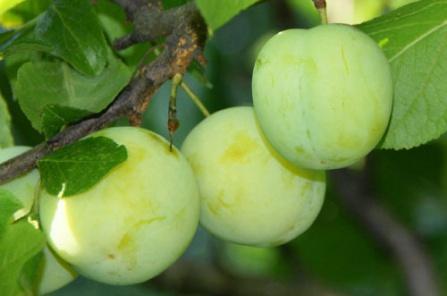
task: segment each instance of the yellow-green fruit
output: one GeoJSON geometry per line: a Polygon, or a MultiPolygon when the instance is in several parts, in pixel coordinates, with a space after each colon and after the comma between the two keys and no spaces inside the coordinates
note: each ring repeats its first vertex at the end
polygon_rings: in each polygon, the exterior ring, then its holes
{"type": "Polygon", "coordinates": [[[108,137],[127,148],[128,159],[113,169],[98,183],[86,192],[60,199],[42,190],[40,197],[40,216],[44,230],[54,251],[62,258],[73,265],[80,274],[95,280],[110,284],[126,285],[145,281],[157,275],[179,258],[189,244],[197,228],[199,215],[199,201],[197,184],[189,164],[176,148],[170,151],[168,142],[158,135],[140,128],[126,127],[104,129],[92,135],[108,137]]]}
{"type": "Polygon", "coordinates": [[[329,22],[335,23],[358,24],[369,20],[380,15],[384,8],[386,0],[326,0],[327,4],[328,18],[329,22]]]}
{"type": "Polygon", "coordinates": [[[192,166],[198,182],[201,198],[201,223],[205,228],[218,237],[236,243],[258,246],[273,246],[286,243],[306,230],[313,222],[321,208],[325,190],[325,172],[299,169],[279,159],[267,145],[260,133],[251,107],[236,107],[217,112],[206,119],[193,129],[185,141],[182,150],[192,166]]]}
{"type": "MultiPolygon", "coordinates": [[[[74,280],[77,276],[76,274],[68,264],[55,256],[46,246],[43,251],[43,264],[38,285],[39,294],[45,294],[56,290],[66,285],[74,280]]],[[[37,170],[33,170],[25,175],[5,184],[0,186],[0,189],[4,189],[10,191],[22,204],[23,208],[17,211],[14,215],[14,220],[21,218],[29,213],[33,204],[39,185],[39,175],[37,170]]],[[[0,150],[0,163],[25,152],[31,148],[23,146],[16,146],[3,149],[0,150]]]]}
{"type": "Polygon", "coordinates": [[[278,269],[281,259],[281,252],[279,248],[267,248],[248,246],[230,243],[223,244],[223,249],[221,252],[221,265],[229,270],[232,274],[236,274],[243,277],[267,277],[277,275],[278,269]]]}
{"type": "Polygon", "coordinates": [[[48,247],[45,247],[43,251],[43,270],[41,279],[39,285],[39,294],[45,294],[50,293],[59,289],[63,287],[74,280],[77,276],[76,272],[73,269],[69,264],[65,262],[61,259],[56,256],[48,247]]]}
{"type": "MultiPolygon", "coordinates": [[[[4,189],[9,191],[20,201],[23,206],[23,208],[17,211],[14,215],[14,221],[28,214],[32,206],[35,197],[38,192],[39,180],[39,175],[37,170],[32,170],[32,171],[23,176],[20,177],[0,186],[0,189],[4,189]]],[[[4,162],[12,158],[25,152],[31,148],[23,146],[15,146],[13,147],[5,148],[0,150],[0,163],[4,162]]]]}
{"type": "Polygon", "coordinates": [[[298,166],[313,169],[333,169],[349,166],[366,155],[378,144],[387,127],[392,107],[392,83],[390,67],[386,58],[375,42],[365,34],[354,28],[346,25],[324,25],[309,30],[293,29],[281,32],[268,41],[259,54],[254,69],[252,85],[255,112],[261,127],[272,146],[286,159],[298,166]]]}
{"type": "Polygon", "coordinates": [[[358,24],[364,22],[381,15],[383,11],[386,4],[387,0],[354,0],[354,10],[353,23],[358,24]]]}

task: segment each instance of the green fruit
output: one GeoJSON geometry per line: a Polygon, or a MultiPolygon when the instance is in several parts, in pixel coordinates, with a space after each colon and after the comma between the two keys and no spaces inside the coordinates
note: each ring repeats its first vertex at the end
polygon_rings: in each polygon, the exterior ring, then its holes
{"type": "MultiPolygon", "coordinates": [[[[66,285],[74,280],[77,276],[76,274],[68,264],[55,256],[46,246],[43,252],[43,264],[38,285],[39,294],[45,294],[56,290],[66,285]]],[[[22,203],[23,207],[14,214],[14,220],[20,219],[29,213],[33,204],[35,195],[38,191],[39,185],[39,175],[37,170],[32,170],[31,172],[10,182],[0,186],[0,189],[4,189],[9,191],[22,203]]],[[[1,149],[0,152],[0,163],[25,152],[31,148],[28,147],[18,146],[1,149]]]]}
{"type": "Polygon", "coordinates": [[[222,258],[220,260],[222,265],[232,273],[244,277],[265,277],[274,276],[279,270],[281,258],[281,252],[279,248],[262,248],[229,243],[223,244],[223,249],[220,253],[222,258]]]}
{"type": "Polygon", "coordinates": [[[353,23],[356,24],[364,22],[381,15],[384,9],[385,5],[388,0],[354,0],[354,10],[353,23]]]}
{"type": "Polygon", "coordinates": [[[382,12],[385,5],[385,0],[327,0],[327,4],[328,18],[330,23],[335,23],[358,24],[369,20],[380,15],[382,12]]]}
{"type": "Polygon", "coordinates": [[[199,215],[199,201],[197,185],[192,171],[186,159],[174,148],[170,151],[168,142],[156,134],[139,128],[127,127],[120,127],[103,130],[92,135],[108,137],[127,148],[128,159],[112,170],[98,183],[88,191],[62,199],[53,196],[43,190],[40,196],[40,216],[43,228],[54,251],[62,258],[73,265],[80,274],[95,280],[109,284],[128,285],[146,281],[163,271],[180,257],[190,242],[197,228],[199,215]]]}
{"type": "MultiPolygon", "coordinates": [[[[23,208],[18,211],[14,214],[14,220],[21,218],[29,213],[34,202],[34,198],[38,192],[39,182],[39,175],[37,170],[32,170],[32,171],[3,185],[0,186],[0,189],[4,189],[9,191],[20,201],[23,206],[23,208]]],[[[31,148],[23,146],[15,146],[0,150],[0,163],[4,162],[12,158],[25,152],[31,148]]]]}
{"type": "Polygon", "coordinates": [[[45,294],[50,293],[59,289],[63,287],[74,280],[77,276],[76,272],[73,269],[69,264],[65,262],[56,255],[46,246],[43,251],[43,270],[42,275],[39,286],[39,294],[45,294]]]}
{"type": "Polygon", "coordinates": [[[261,136],[251,107],[236,107],[217,112],[206,119],[193,129],[185,141],[182,150],[192,166],[198,182],[201,196],[201,223],[208,231],[225,240],[242,244],[258,246],[274,246],[288,242],[306,230],[315,219],[322,205],[325,189],[325,174],[321,171],[309,171],[294,167],[276,156],[261,136]]]}
{"type": "Polygon", "coordinates": [[[344,25],[324,25],[309,30],[293,29],[284,31],[274,36],[263,48],[258,56],[254,70],[252,84],[255,112],[260,125],[266,136],[276,150],[289,161],[298,166],[313,169],[334,169],[348,166],[365,156],[376,146],[382,137],[388,124],[392,103],[392,84],[390,67],[380,48],[365,34],[352,27],[344,25]]]}

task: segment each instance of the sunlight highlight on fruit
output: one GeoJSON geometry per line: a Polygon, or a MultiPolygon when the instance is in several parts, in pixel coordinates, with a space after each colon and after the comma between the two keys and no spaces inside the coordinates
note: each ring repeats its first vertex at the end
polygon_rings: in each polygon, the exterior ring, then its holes
{"type": "Polygon", "coordinates": [[[199,215],[199,196],[195,178],[189,164],[177,149],[169,150],[169,143],[159,135],[141,128],[127,127],[117,127],[103,130],[91,135],[108,137],[127,148],[128,159],[116,167],[105,177],[88,191],[62,199],[48,194],[44,189],[41,193],[40,212],[43,228],[48,237],[50,245],[63,259],[72,264],[79,273],[89,278],[109,284],[126,285],[143,282],[157,275],[179,258],[189,244],[197,228],[199,215]]]}

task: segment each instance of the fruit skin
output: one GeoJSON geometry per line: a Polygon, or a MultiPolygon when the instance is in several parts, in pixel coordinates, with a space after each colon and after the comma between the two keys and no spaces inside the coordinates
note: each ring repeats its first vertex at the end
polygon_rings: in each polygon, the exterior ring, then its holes
{"type": "Polygon", "coordinates": [[[383,11],[387,0],[326,0],[327,4],[328,12],[328,19],[330,23],[358,24],[369,20],[380,15],[383,11]]]}
{"type": "Polygon", "coordinates": [[[117,127],[103,130],[91,135],[108,137],[127,148],[128,159],[110,171],[108,175],[89,190],[80,194],[61,199],[42,191],[40,197],[40,215],[44,231],[48,236],[50,245],[63,259],[72,264],[79,273],[94,280],[109,284],[124,285],[133,284],[145,281],[157,275],[179,258],[189,244],[197,228],[199,212],[199,201],[197,184],[189,164],[177,149],[169,150],[169,143],[157,134],[139,128],[129,127],[117,127]]]}
{"type": "Polygon", "coordinates": [[[346,25],[331,25],[318,26],[310,30],[292,29],[281,32],[268,41],[259,54],[254,68],[252,86],[255,112],[262,129],[274,148],[286,159],[298,166],[313,169],[333,169],[349,166],[366,155],[378,144],[387,127],[392,107],[392,83],[390,67],[383,53],[370,37],[354,28],[346,25]]]}
{"type": "Polygon", "coordinates": [[[220,261],[221,266],[230,271],[233,275],[237,275],[241,277],[265,277],[263,278],[278,276],[278,268],[281,263],[281,252],[279,248],[263,248],[230,243],[226,243],[220,252],[221,256],[220,261]]]}
{"type": "MultiPolygon", "coordinates": [[[[20,177],[0,186],[0,189],[4,189],[9,191],[23,204],[23,208],[14,214],[14,221],[24,216],[29,213],[33,203],[34,199],[38,192],[39,180],[39,174],[37,170],[32,170],[32,171],[23,176],[20,177]]],[[[31,148],[24,146],[14,146],[9,148],[0,149],[0,163],[4,162],[12,158],[25,152],[31,148]]]]}
{"type": "Polygon", "coordinates": [[[310,171],[297,168],[280,159],[267,145],[261,135],[254,116],[253,107],[237,107],[227,109],[216,113],[206,119],[193,129],[184,142],[182,150],[192,166],[198,182],[201,196],[201,224],[211,233],[227,241],[254,246],[275,246],[288,242],[306,230],[315,219],[321,208],[325,191],[325,173],[321,171],[310,171]]]}
{"type": "MultiPolygon", "coordinates": [[[[38,288],[39,294],[46,294],[52,292],[65,286],[74,280],[77,276],[76,272],[65,262],[64,262],[49,250],[46,246],[43,251],[42,269],[40,275],[39,285],[38,288]]],[[[29,213],[33,204],[34,198],[39,188],[39,174],[37,170],[33,170],[22,177],[20,177],[0,186],[0,189],[4,189],[9,191],[22,203],[23,207],[14,214],[14,220],[20,219],[29,213]]],[[[30,149],[30,147],[22,146],[15,146],[6,148],[0,150],[0,163],[25,152],[30,149]]]]}
{"type": "Polygon", "coordinates": [[[39,294],[47,294],[57,290],[65,286],[72,281],[77,278],[77,274],[69,264],[61,259],[55,254],[46,246],[43,251],[43,271],[39,286],[39,294]]]}

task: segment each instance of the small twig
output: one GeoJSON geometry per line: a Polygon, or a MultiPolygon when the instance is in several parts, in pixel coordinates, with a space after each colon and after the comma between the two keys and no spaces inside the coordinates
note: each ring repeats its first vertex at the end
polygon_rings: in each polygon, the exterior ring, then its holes
{"type": "Polygon", "coordinates": [[[186,83],[182,82],[181,85],[182,88],[187,94],[191,99],[193,102],[202,113],[205,117],[206,117],[210,116],[210,113],[199,97],[196,95],[186,83]]]}
{"type": "Polygon", "coordinates": [[[116,50],[122,50],[127,48],[138,42],[134,37],[134,34],[130,34],[116,40],[113,45],[116,50]]]}
{"type": "Polygon", "coordinates": [[[384,246],[389,249],[400,266],[404,274],[408,291],[408,295],[417,296],[436,296],[440,295],[437,279],[432,263],[423,246],[410,231],[405,226],[401,224],[384,208],[376,201],[369,187],[368,179],[365,173],[361,174],[347,171],[348,170],[339,170],[331,172],[331,176],[335,183],[335,188],[341,201],[344,206],[354,217],[360,221],[373,236],[379,244],[384,246]]]}
{"type": "Polygon", "coordinates": [[[177,90],[179,85],[182,81],[183,77],[184,76],[178,73],[177,72],[172,79],[171,93],[170,94],[168,109],[168,128],[170,143],[170,151],[172,151],[173,139],[174,134],[178,128],[179,126],[179,121],[177,117],[177,90]]]}

